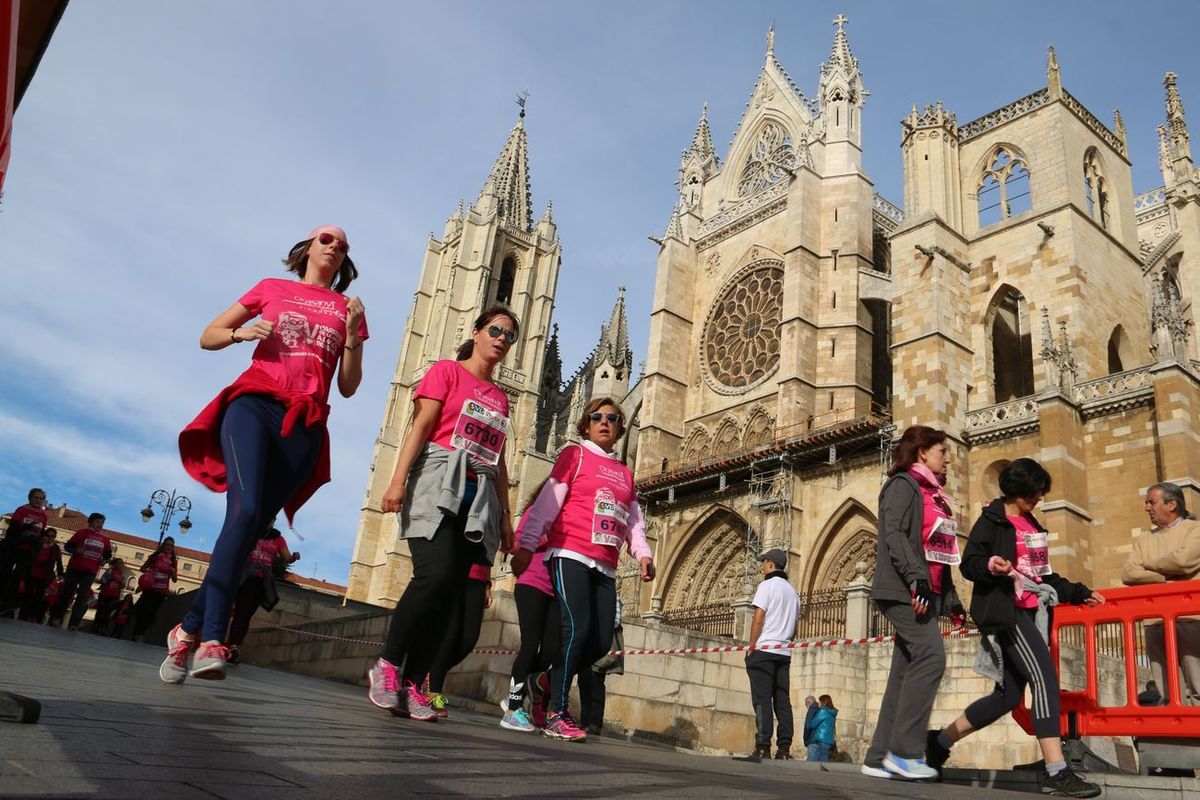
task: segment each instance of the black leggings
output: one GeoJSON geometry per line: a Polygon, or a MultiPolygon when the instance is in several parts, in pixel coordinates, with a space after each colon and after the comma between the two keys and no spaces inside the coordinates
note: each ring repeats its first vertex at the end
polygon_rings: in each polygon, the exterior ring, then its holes
{"type": "Polygon", "coordinates": [[[135,622],[133,635],[135,639],[143,634],[154,622],[160,609],[165,601],[167,594],[148,590],[143,590],[133,607],[135,622]]]}
{"type": "Polygon", "coordinates": [[[396,666],[403,664],[403,679],[420,686],[431,668],[450,622],[453,599],[461,596],[465,590],[470,568],[474,563],[486,563],[484,548],[481,544],[468,541],[464,535],[469,507],[465,502],[456,517],[445,516],[432,539],[408,538],[413,567],[412,578],[396,606],[391,619],[382,657],[396,666]]]}
{"type": "Polygon", "coordinates": [[[1009,712],[1022,701],[1027,684],[1033,688],[1031,709],[1035,734],[1038,739],[1060,737],[1059,681],[1048,647],[1035,625],[1034,610],[1017,608],[1015,628],[996,635],[996,640],[1002,651],[1004,666],[1004,683],[996,685],[992,693],[972,703],[964,712],[973,729],[979,729],[991,724],[1009,712]]]}
{"type": "Polygon", "coordinates": [[[429,691],[441,694],[447,673],[466,658],[477,643],[481,627],[488,582],[468,578],[461,592],[453,598],[449,622],[429,673],[429,691]]]}
{"type": "Polygon", "coordinates": [[[253,575],[245,577],[236,595],[226,644],[232,646],[241,646],[249,629],[250,622],[262,602],[265,592],[265,579],[253,575]]]}
{"type": "Polygon", "coordinates": [[[517,609],[520,634],[520,648],[512,664],[511,675],[513,683],[521,685],[519,696],[524,697],[526,679],[530,673],[548,670],[558,657],[561,643],[562,622],[556,598],[532,586],[518,584],[513,591],[517,609]]]}
{"type": "Polygon", "coordinates": [[[550,563],[550,573],[560,608],[562,635],[561,653],[554,662],[551,671],[550,709],[559,714],[568,711],[571,683],[581,666],[587,668],[610,650],[615,628],[616,596],[614,579],[578,561],[555,556],[550,563]]]}

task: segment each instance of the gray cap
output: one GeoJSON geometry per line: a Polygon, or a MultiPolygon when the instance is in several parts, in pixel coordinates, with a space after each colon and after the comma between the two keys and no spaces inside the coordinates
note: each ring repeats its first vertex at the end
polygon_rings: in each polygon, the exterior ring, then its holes
{"type": "Polygon", "coordinates": [[[772,561],[778,569],[785,569],[787,564],[787,556],[786,552],[778,548],[773,548],[761,554],[758,558],[759,561],[772,561]]]}

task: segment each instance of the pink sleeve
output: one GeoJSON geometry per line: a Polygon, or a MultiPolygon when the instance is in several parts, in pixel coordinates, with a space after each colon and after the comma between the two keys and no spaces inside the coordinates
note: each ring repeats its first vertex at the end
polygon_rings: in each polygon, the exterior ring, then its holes
{"type": "Polygon", "coordinates": [[[421,380],[413,393],[413,399],[420,398],[428,398],[445,403],[451,391],[450,379],[450,370],[446,367],[453,367],[455,363],[448,361],[439,361],[432,366],[421,380]]]}
{"type": "Polygon", "coordinates": [[[525,513],[523,526],[520,536],[520,549],[535,551],[549,528],[562,510],[569,488],[569,484],[560,482],[551,476],[547,481],[540,493],[525,513]]]}
{"type": "Polygon", "coordinates": [[[265,296],[264,288],[265,280],[258,283],[241,297],[238,302],[244,306],[252,313],[256,316],[260,315],[265,302],[265,296]]]}
{"type": "Polygon", "coordinates": [[[630,554],[639,560],[643,558],[654,558],[646,538],[644,522],[638,501],[634,499],[631,503],[628,521],[627,536],[627,544],[630,554]]]}
{"type": "Polygon", "coordinates": [[[370,338],[365,315],[364,314],[360,322],[358,330],[358,337],[364,341],[370,338]]]}

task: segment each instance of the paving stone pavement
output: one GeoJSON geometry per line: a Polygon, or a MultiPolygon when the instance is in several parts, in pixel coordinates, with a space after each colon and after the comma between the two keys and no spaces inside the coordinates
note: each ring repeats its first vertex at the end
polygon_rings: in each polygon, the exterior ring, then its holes
{"type": "Polygon", "coordinates": [[[362,688],[249,666],[234,667],[225,682],[190,681],[180,687],[161,683],[156,670],[164,655],[160,648],[0,619],[0,688],[42,700],[42,719],[35,725],[0,724],[0,797],[163,798],[178,800],[226,798],[230,800],[399,797],[744,798],[800,797],[815,800],[855,800],[869,798],[1029,798],[1031,794],[948,785],[901,783],[868,778],[837,764],[832,772],[801,762],[750,763],[595,737],[584,743],[566,743],[500,729],[497,717],[452,708],[450,719],[431,724],[396,718],[369,705],[362,688]]]}

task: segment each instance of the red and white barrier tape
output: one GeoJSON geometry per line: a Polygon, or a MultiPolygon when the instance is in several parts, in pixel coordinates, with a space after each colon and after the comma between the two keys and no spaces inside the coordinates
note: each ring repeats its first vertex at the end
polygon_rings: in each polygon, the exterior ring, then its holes
{"type": "MultiPolygon", "coordinates": [[[[743,652],[758,650],[783,650],[846,646],[854,646],[889,642],[895,640],[895,636],[878,636],[853,639],[836,639],[798,642],[758,647],[747,645],[659,649],[627,649],[609,652],[614,656],[657,655],[686,655],[743,652]]],[[[267,623],[265,627],[317,639],[378,647],[383,647],[383,642],[342,637],[267,623]]],[[[518,651],[507,649],[485,648],[475,648],[470,653],[485,655],[516,656],[518,651]]],[[[964,628],[941,633],[942,638],[975,636],[979,634],[978,630],[964,628]]]]}

